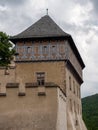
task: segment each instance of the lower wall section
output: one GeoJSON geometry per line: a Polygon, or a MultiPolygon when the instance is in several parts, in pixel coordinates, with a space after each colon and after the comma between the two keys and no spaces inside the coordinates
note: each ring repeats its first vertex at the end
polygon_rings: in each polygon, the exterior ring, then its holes
{"type": "Polygon", "coordinates": [[[58,101],[57,99],[58,103],[58,107],[57,110],[58,108],[57,115],[57,130],[67,130],[67,124],[66,111],[66,97],[65,96],[59,88],[58,89],[58,101]]]}
{"type": "Polygon", "coordinates": [[[55,87],[53,88],[46,88],[46,95],[42,95],[38,96],[38,88],[27,88],[26,91],[26,96],[20,96],[22,97],[17,96],[18,90],[17,88],[9,88],[7,89],[7,93],[8,93],[6,97],[0,97],[0,130],[56,130],[57,109],[57,88],[55,87]]]}
{"type": "Polygon", "coordinates": [[[37,112],[35,110],[35,113],[32,111],[29,112],[25,110],[23,111],[19,111],[21,112],[13,111],[8,113],[10,114],[6,113],[5,115],[1,115],[0,120],[0,130],[46,130],[44,129],[51,130],[55,130],[55,119],[54,121],[52,117],[51,119],[51,112],[50,114],[37,112]]]}
{"type": "Polygon", "coordinates": [[[69,110],[67,113],[67,126],[68,130],[87,130],[86,126],[85,125],[81,115],[76,115],[72,114],[69,110]],[[75,116],[76,116],[76,117],[75,118],[75,116]]]}
{"type": "Polygon", "coordinates": [[[60,88],[55,86],[56,87],[46,87],[42,86],[40,87],[30,88],[26,88],[26,95],[24,95],[18,96],[18,88],[7,88],[7,95],[5,96],[0,96],[0,130],[87,130],[82,119],[81,115],[74,115],[76,114],[69,111],[71,110],[66,110],[67,105],[66,101],[66,97],[60,88]]]}

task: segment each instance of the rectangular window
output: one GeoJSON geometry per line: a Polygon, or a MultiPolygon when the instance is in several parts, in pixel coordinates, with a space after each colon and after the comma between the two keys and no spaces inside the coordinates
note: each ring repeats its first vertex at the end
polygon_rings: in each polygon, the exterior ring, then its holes
{"type": "Polygon", "coordinates": [[[79,98],[81,98],[80,90],[80,86],[78,92],[79,98]]]}
{"type": "Polygon", "coordinates": [[[74,111],[76,114],[76,104],[74,100],[74,111]]]}
{"type": "Polygon", "coordinates": [[[72,89],[71,86],[71,77],[69,77],[69,85],[70,91],[72,89]]]}
{"type": "Polygon", "coordinates": [[[37,83],[39,86],[43,86],[45,83],[45,72],[38,72],[36,73],[37,79],[37,83]]]}
{"type": "Polygon", "coordinates": [[[72,100],[70,98],[70,109],[72,112],[72,100]]]}
{"type": "Polygon", "coordinates": [[[75,95],[75,82],[73,80],[73,91],[75,95]]]}

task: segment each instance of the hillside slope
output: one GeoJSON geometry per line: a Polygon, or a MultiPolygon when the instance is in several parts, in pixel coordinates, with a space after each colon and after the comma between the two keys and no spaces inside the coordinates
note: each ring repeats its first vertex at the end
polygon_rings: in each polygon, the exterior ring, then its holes
{"type": "Polygon", "coordinates": [[[98,94],[94,94],[96,95],[89,96],[82,99],[83,114],[83,118],[88,129],[89,130],[98,130],[98,94]]]}

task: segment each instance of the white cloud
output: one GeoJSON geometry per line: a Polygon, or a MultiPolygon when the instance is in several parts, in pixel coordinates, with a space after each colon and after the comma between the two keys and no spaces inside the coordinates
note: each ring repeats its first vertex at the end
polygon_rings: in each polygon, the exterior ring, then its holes
{"type": "Polygon", "coordinates": [[[87,3],[84,7],[84,5],[76,4],[72,11],[72,17],[70,17],[70,21],[69,22],[74,24],[77,25],[83,25],[85,21],[89,19],[90,17],[89,13],[90,13],[93,8],[92,4],[91,3],[87,3]]]}
{"type": "Polygon", "coordinates": [[[0,12],[2,12],[6,10],[7,9],[6,6],[1,6],[0,4],[0,12]]]}

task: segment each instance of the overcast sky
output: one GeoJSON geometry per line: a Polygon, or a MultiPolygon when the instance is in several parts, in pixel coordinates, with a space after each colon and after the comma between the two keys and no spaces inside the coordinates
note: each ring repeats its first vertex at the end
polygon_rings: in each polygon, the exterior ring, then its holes
{"type": "Polygon", "coordinates": [[[84,73],[84,82],[82,86],[82,97],[83,97],[97,93],[98,93],[98,57],[97,59],[98,53],[98,0],[0,0],[0,31],[6,32],[9,35],[14,35],[19,33],[31,25],[36,21],[46,14],[46,8],[50,9],[49,10],[49,14],[52,19],[66,32],[72,35],[72,36],[81,55],[83,59],[86,66],[83,73],[84,73]]]}

